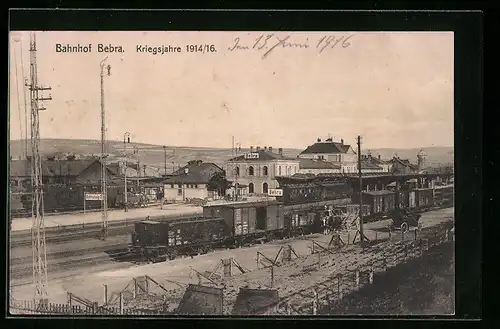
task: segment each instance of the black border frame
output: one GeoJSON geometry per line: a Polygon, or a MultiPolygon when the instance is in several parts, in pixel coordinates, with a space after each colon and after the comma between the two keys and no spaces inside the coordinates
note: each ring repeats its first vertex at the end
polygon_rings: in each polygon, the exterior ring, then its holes
{"type": "MultiPolygon", "coordinates": [[[[482,12],[448,11],[337,11],[265,10],[171,10],[167,11],[151,10],[13,10],[9,12],[9,30],[230,30],[239,31],[243,30],[360,31],[455,31],[455,118],[455,152],[456,184],[456,318],[469,319],[480,318],[482,301],[481,289],[482,237],[481,227],[482,211],[482,52],[483,17],[482,12]]],[[[416,319],[449,319],[449,317],[419,317],[416,319]]],[[[394,318],[376,316],[368,319],[394,318]]],[[[357,317],[350,316],[342,319],[352,319],[357,317]]]]}

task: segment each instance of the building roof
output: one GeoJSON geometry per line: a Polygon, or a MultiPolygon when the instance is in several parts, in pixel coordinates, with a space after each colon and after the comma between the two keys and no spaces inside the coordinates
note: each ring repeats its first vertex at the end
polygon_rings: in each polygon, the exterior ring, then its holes
{"type": "Polygon", "coordinates": [[[409,169],[414,169],[414,170],[418,169],[418,166],[415,165],[410,163],[411,162],[407,159],[402,159],[394,157],[394,158],[389,161],[390,163],[395,164],[393,163],[398,163],[402,165],[411,168],[409,169]]]}
{"type": "Polygon", "coordinates": [[[378,165],[382,165],[390,163],[390,160],[384,160],[377,158],[379,157],[374,157],[370,155],[369,154],[367,158],[373,163],[378,165]]]}
{"type": "Polygon", "coordinates": [[[299,167],[300,165],[300,169],[340,169],[341,167],[340,165],[330,162],[322,160],[312,159],[306,159],[302,158],[301,157],[299,167]]]}
{"type": "Polygon", "coordinates": [[[225,171],[214,163],[204,163],[200,161],[194,161],[190,162],[186,166],[182,167],[175,172],[173,176],[166,178],[163,182],[167,184],[205,184],[209,183],[213,175],[217,172],[223,172],[225,171]]]}
{"type": "MultiPolygon", "coordinates": [[[[99,160],[93,159],[84,159],[82,160],[42,160],[42,176],[50,177],[53,176],[77,176],[93,163],[99,160]]],[[[31,162],[27,160],[10,160],[10,177],[25,177],[31,175],[31,162]]]]}
{"type": "Polygon", "coordinates": [[[296,158],[288,157],[283,155],[283,154],[271,152],[269,150],[261,149],[250,153],[254,154],[254,153],[259,155],[258,158],[246,158],[246,154],[242,155],[229,159],[228,162],[255,162],[264,161],[285,160],[299,160],[296,158]]]}
{"type": "Polygon", "coordinates": [[[314,144],[309,146],[303,151],[299,154],[334,154],[345,153],[349,150],[350,146],[351,145],[344,145],[346,144],[330,141],[327,141],[323,142],[318,142],[314,144]]]}
{"type": "Polygon", "coordinates": [[[365,159],[361,161],[361,169],[377,169],[382,170],[383,168],[374,163],[369,159],[365,159]]]}

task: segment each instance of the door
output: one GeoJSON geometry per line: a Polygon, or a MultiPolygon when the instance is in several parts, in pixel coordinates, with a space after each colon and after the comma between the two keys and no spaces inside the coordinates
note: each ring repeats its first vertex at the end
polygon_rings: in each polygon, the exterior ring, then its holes
{"type": "Polygon", "coordinates": [[[254,184],[252,183],[250,183],[248,187],[249,189],[249,194],[255,193],[254,192],[254,184]]]}

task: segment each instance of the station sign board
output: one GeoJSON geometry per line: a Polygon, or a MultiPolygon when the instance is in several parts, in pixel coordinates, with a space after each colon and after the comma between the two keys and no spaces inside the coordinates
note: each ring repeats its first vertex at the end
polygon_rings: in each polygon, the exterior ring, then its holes
{"type": "Polygon", "coordinates": [[[244,156],[245,159],[259,159],[259,154],[258,152],[254,152],[252,153],[246,153],[244,156]]]}
{"type": "Polygon", "coordinates": [[[268,195],[271,196],[283,196],[283,190],[281,189],[269,189],[268,191],[268,195]]]}
{"type": "Polygon", "coordinates": [[[102,201],[103,199],[103,197],[101,193],[85,193],[85,200],[88,201],[102,201]]]}

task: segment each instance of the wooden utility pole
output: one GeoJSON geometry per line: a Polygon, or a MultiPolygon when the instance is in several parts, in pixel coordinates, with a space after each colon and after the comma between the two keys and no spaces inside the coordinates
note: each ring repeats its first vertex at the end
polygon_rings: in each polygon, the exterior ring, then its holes
{"type": "Polygon", "coordinates": [[[31,160],[32,206],[32,230],[33,280],[35,287],[35,293],[34,297],[35,301],[43,306],[48,304],[47,279],[47,264],[45,238],[44,215],[43,189],[42,170],[41,158],[39,148],[40,139],[39,112],[45,110],[44,106],[40,106],[39,101],[51,100],[51,97],[45,98],[38,94],[40,91],[51,90],[50,86],[46,88],[38,86],[37,75],[36,50],[36,36],[34,32],[30,37],[30,81],[27,86],[30,92],[31,116],[31,140],[32,156],[31,160]]]}
{"type": "Polygon", "coordinates": [[[362,212],[363,205],[363,201],[362,194],[363,190],[362,177],[361,153],[361,138],[359,135],[357,139],[358,157],[358,162],[359,184],[359,200],[360,206],[359,210],[360,240],[360,244],[363,249],[364,247],[364,241],[363,222],[363,210],[362,212]]]}
{"type": "MultiPolygon", "coordinates": [[[[101,214],[102,238],[105,239],[108,233],[108,215],[107,182],[106,155],[106,148],[105,144],[106,138],[105,112],[104,91],[104,74],[105,62],[108,57],[105,57],[100,63],[100,75],[101,97],[101,159],[100,157],[101,165],[101,214]]],[[[108,74],[109,77],[111,67],[108,64],[107,68],[108,74]]]]}

